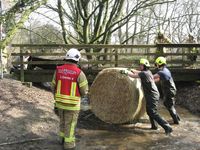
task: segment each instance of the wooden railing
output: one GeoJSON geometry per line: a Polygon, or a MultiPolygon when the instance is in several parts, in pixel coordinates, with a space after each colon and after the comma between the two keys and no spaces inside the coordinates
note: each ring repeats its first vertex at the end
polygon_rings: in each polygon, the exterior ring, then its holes
{"type": "Polygon", "coordinates": [[[188,69],[192,64],[196,69],[200,68],[200,56],[199,58],[200,53],[194,53],[197,57],[197,61],[192,61],[186,58],[191,55],[187,50],[187,48],[192,48],[194,47],[199,48],[200,44],[168,44],[146,45],[67,45],[63,44],[39,45],[33,45],[25,44],[21,45],[17,44],[12,44],[13,49],[19,48],[17,52],[14,50],[11,55],[20,57],[20,61],[11,62],[15,65],[20,65],[20,80],[23,82],[42,82],[51,81],[54,70],[24,70],[24,64],[33,65],[55,65],[62,64],[65,62],[60,58],[66,55],[65,51],[71,48],[91,50],[90,52],[86,52],[82,53],[82,57],[89,58],[94,57],[97,59],[89,59],[88,62],[82,61],[81,60],[80,65],[86,66],[84,72],[95,73],[104,68],[113,67],[138,67],[138,62],[140,58],[147,58],[150,62],[152,67],[154,66],[154,62],[157,55],[156,53],[156,49],[161,47],[161,48],[165,47],[168,48],[166,53],[162,54],[167,57],[167,62],[169,67],[179,69],[188,69]],[[24,62],[23,59],[24,56],[45,57],[60,57],[59,61],[54,59],[46,61],[34,61],[24,62]]]}

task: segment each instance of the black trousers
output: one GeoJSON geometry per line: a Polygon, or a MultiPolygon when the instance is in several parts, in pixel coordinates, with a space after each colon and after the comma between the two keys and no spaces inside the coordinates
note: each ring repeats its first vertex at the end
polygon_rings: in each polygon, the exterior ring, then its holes
{"type": "Polygon", "coordinates": [[[166,107],[170,114],[174,122],[174,123],[178,124],[178,123],[180,119],[180,118],[176,111],[175,106],[175,97],[171,95],[165,95],[164,98],[164,106],[166,107]]]}
{"type": "Polygon", "coordinates": [[[161,117],[157,111],[157,103],[159,102],[152,100],[150,101],[148,101],[146,105],[146,111],[149,117],[152,128],[156,128],[155,127],[157,128],[157,124],[155,123],[157,123],[165,130],[167,130],[169,127],[169,125],[167,121],[161,117]]]}

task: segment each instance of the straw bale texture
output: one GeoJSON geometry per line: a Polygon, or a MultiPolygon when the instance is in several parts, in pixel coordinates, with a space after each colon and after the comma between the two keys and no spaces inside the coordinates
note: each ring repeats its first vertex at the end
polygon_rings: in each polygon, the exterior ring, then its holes
{"type": "Polygon", "coordinates": [[[143,90],[142,92],[140,79],[134,79],[127,76],[120,74],[120,70],[126,68],[109,68],[103,70],[98,74],[90,88],[90,98],[91,108],[94,113],[97,117],[103,121],[108,123],[119,124],[139,119],[144,113],[145,112],[143,90]]]}

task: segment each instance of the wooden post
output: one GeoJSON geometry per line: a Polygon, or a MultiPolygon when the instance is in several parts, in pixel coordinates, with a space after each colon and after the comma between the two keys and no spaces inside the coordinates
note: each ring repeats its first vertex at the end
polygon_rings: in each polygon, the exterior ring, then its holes
{"type": "Polygon", "coordinates": [[[185,58],[184,60],[185,56],[185,49],[183,48],[181,48],[182,52],[182,67],[185,68],[186,67],[185,64],[185,58]]]}
{"type": "Polygon", "coordinates": [[[116,47],[115,52],[115,67],[118,67],[118,49],[116,47]]]}
{"type": "Polygon", "coordinates": [[[23,55],[22,56],[23,50],[21,46],[20,49],[20,77],[22,84],[24,81],[24,68],[23,55]]]}
{"type": "MultiPolygon", "coordinates": [[[[3,54],[2,53],[3,49],[1,44],[0,47],[0,68],[1,66],[0,71],[0,79],[3,79],[3,60],[2,62],[3,59],[3,55],[2,57],[3,54]]],[[[2,20],[0,23],[0,41],[2,41],[2,33],[3,35],[2,28],[2,20]]],[[[0,15],[2,15],[2,1],[0,0],[0,15]]]]}
{"type": "Polygon", "coordinates": [[[2,55],[2,49],[0,47],[0,79],[3,79],[3,60],[2,62],[3,59],[3,55],[2,57],[3,53],[2,55]]]}

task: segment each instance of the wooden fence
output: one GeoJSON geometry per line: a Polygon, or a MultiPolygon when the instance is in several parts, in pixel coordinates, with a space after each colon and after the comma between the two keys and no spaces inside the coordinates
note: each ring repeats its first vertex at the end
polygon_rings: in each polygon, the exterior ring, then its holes
{"type": "Polygon", "coordinates": [[[79,64],[85,66],[84,72],[89,76],[91,75],[93,76],[97,74],[101,69],[111,67],[117,67],[138,68],[138,62],[140,58],[146,58],[150,61],[153,71],[154,62],[157,55],[156,50],[158,48],[167,48],[166,52],[163,55],[167,57],[167,61],[168,65],[171,69],[173,74],[175,75],[175,79],[183,81],[188,80],[195,80],[200,78],[199,69],[200,60],[199,53],[192,54],[188,52],[187,48],[192,48],[194,47],[198,49],[200,46],[200,44],[168,44],[146,45],[64,45],[66,44],[34,45],[25,44],[21,45],[17,44],[13,44],[12,47],[14,49],[11,55],[15,57],[17,56],[20,57],[20,61],[15,61],[11,63],[14,65],[20,65],[20,69],[16,72],[19,76],[19,79],[23,82],[48,82],[52,80],[54,70],[43,69],[39,70],[24,70],[24,64],[33,65],[54,65],[63,64],[64,62],[61,58],[65,55],[67,50],[71,48],[75,48],[79,49],[83,51],[82,56],[86,58],[93,58],[88,60],[88,62],[81,61],[79,64]],[[60,59],[53,59],[46,61],[34,61],[24,62],[23,59],[24,56],[57,58],[60,57],[60,59]],[[196,61],[192,61],[187,57],[191,55],[196,55],[197,57],[196,61]]]}

